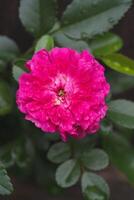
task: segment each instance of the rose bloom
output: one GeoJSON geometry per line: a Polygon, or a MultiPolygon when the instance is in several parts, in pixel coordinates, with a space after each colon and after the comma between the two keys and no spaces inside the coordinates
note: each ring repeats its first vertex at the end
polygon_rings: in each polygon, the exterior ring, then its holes
{"type": "Polygon", "coordinates": [[[19,88],[17,92],[17,103],[19,108],[21,112],[25,114],[25,118],[30,121],[34,123],[37,127],[41,128],[45,132],[51,132],[49,133],[59,132],[63,140],[66,141],[69,135],[76,138],[82,138],[86,135],[95,133],[99,128],[101,120],[105,117],[107,109],[107,105],[105,103],[105,98],[109,92],[110,88],[108,83],[106,81],[104,74],[104,67],[96,61],[94,57],[86,50],[81,53],[69,48],[54,48],[48,52],[47,50],[43,49],[34,54],[31,60],[26,63],[26,67],[29,69],[29,73],[24,73],[20,76],[19,81],[19,88]]]}

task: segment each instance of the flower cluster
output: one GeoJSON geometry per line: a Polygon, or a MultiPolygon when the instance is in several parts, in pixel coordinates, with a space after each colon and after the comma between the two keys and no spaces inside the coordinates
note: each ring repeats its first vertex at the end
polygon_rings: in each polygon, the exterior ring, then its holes
{"type": "Polygon", "coordinates": [[[69,135],[76,138],[81,138],[88,134],[95,133],[99,128],[100,121],[104,118],[107,110],[107,106],[105,103],[105,98],[109,91],[109,85],[106,81],[104,74],[104,67],[96,61],[92,55],[86,50],[81,53],[78,52],[69,48],[54,48],[48,52],[47,50],[43,49],[34,54],[31,60],[26,63],[26,67],[29,69],[29,73],[23,73],[19,79],[19,88],[17,92],[17,103],[19,108],[21,112],[25,113],[26,119],[32,121],[36,126],[40,128],[45,132],[59,132],[63,140],[66,141],[69,135]]]}

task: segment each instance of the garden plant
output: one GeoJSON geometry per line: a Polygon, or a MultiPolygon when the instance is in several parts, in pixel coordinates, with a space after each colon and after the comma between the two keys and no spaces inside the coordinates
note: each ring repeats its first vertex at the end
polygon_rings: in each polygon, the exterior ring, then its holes
{"type": "Polygon", "coordinates": [[[83,199],[92,200],[106,200],[110,199],[110,189],[105,179],[99,173],[111,164],[127,177],[128,180],[133,186],[134,182],[134,148],[132,144],[134,125],[134,102],[126,99],[117,98],[122,93],[134,87],[134,61],[124,55],[120,52],[123,46],[123,40],[111,30],[125,14],[132,5],[132,0],[74,0],[69,2],[62,14],[56,0],[20,0],[19,13],[19,17],[27,32],[31,34],[33,38],[33,42],[27,51],[22,53],[16,43],[12,39],[5,36],[0,36],[0,112],[1,122],[0,129],[2,133],[0,151],[0,195],[10,195],[15,189],[12,184],[12,181],[7,174],[8,170],[12,176],[19,177],[24,177],[33,180],[51,193],[56,194],[62,193],[63,189],[78,185],[83,195],[83,199]],[[7,127],[2,129],[4,123],[7,127]]]}

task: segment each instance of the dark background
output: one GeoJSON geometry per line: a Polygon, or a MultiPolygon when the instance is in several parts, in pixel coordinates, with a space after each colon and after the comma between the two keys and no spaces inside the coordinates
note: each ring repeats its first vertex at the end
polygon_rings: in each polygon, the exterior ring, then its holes
{"type": "MultiPolygon", "coordinates": [[[[0,35],[6,35],[15,40],[19,46],[22,52],[29,48],[33,41],[32,35],[26,32],[21,23],[18,14],[19,0],[0,0],[0,35]]],[[[82,197],[80,191],[77,187],[68,191],[67,189],[64,195],[60,197],[54,197],[47,195],[44,189],[40,189],[39,186],[36,186],[31,183],[29,183],[12,178],[15,190],[15,191],[11,197],[0,197],[0,200],[38,200],[44,200],[42,199],[48,200],[52,199],[56,200],[67,199],[77,199],[82,200],[82,197]]],[[[109,183],[111,188],[111,200],[134,200],[134,190],[127,182],[124,177],[120,176],[118,172],[113,168],[109,167],[106,171],[102,173],[109,183]]],[[[124,41],[124,46],[122,52],[129,57],[134,58],[134,4],[125,16],[120,22],[113,30],[113,31],[117,33],[121,36],[124,41]]],[[[66,5],[71,0],[58,0],[60,11],[62,12],[66,5]]],[[[59,16],[60,18],[60,13],[59,16]]]]}

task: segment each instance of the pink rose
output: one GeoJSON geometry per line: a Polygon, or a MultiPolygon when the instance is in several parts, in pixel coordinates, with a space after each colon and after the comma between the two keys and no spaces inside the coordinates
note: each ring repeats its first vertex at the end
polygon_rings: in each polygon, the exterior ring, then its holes
{"type": "Polygon", "coordinates": [[[95,133],[99,128],[100,121],[106,116],[107,106],[105,102],[105,99],[110,89],[109,85],[106,81],[104,74],[104,67],[96,61],[92,55],[86,50],[81,53],[78,52],[69,48],[54,48],[49,52],[43,49],[34,54],[31,60],[28,61],[26,65],[29,70],[29,73],[23,73],[19,79],[19,88],[17,92],[17,103],[19,108],[21,112],[25,113],[26,119],[32,121],[36,126],[40,128],[44,131],[53,133],[58,131],[65,142],[69,135],[76,138],[81,138],[88,134],[95,133]]]}

